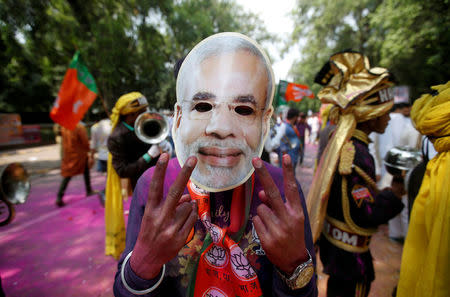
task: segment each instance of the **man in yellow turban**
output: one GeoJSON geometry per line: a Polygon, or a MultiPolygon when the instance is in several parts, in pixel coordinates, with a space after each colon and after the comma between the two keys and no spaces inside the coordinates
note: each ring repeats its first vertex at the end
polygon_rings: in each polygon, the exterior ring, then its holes
{"type": "Polygon", "coordinates": [[[450,81],[445,84],[432,87],[433,91],[431,94],[425,94],[414,103],[411,113],[411,117],[417,130],[428,137],[433,144],[438,154],[428,162],[421,187],[413,205],[409,227],[403,251],[399,283],[397,291],[397,297],[411,297],[428,296],[439,297],[450,296],[450,185],[449,181],[450,173],[450,81]]]}
{"type": "Polygon", "coordinates": [[[333,55],[316,77],[316,82],[324,86],[318,94],[319,99],[324,103],[333,104],[329,117],[337,124],[335,132],[329,141],[318,166],[307,200],[314,240],[319,239],[320,257],[324,267],[324,272],[329,275],[327,290],[327,296],[368,296],[371,284],[375,276],[369,245],[371,236],[380,224],[386,223],[403,209],[403,205],[400,199],[404,191],[403,184],[393,184],[392,189],[378,190],[376,186],[374,160],[368,149],[369,139],[368,135],[372,132],[383,133],[389,121],[389,111],[393,104],[393,93],[390,88],[393,84],[393,78],[387,69],[377,67],[371,68],[367,57],[359,53],[347,51],[333,55]]]}
{"type": "MultiPolygon", "coordinates": [[[[125,245],[125,228],[123,216],[122,189],[120,179],[125,178],[129,179],[132,189],[134,189],[138,179],[143,172],[151,166],[155,165],[161,152],[162,145],[143,143],[136,135],[134,131],[134,125],[135,121],[139,115],[146,111],[148,104],[147,100],[140,92],[131,92],[120,97],[113,108],[111,118],[112,132],[108,139],[107,145],[109,153],[107,171],[106,199],[105,204],[106,246],[106,254],[118,258],[123,250],[125,245]]],[[[163,150],[170,150],[167,147],[163,150]]]]}

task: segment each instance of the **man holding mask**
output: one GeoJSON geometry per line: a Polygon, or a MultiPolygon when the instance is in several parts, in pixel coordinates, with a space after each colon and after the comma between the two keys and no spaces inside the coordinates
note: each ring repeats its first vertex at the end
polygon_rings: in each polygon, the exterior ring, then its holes
{"type": "Polygon", "coordinates": [[[295,179],[290,156],[283,156],[283,170],[265,164],[259,159],[269,127],[273,94],[273,74],[267,57],[254,41],[238,33],[221,33],[205,39],[192,50],[183,62],[178,75],[173,135],[178,159],[168,160],[168,154],[162,154],[155,168],[145,171],[135,190],[128,223],[126,248],[121,258],[114,286],[115,296],[132,296],[138,294],[155,296],[317,296],[317,290],[314,269],[315,257],[305,202],[300,188],[295,179]]]}

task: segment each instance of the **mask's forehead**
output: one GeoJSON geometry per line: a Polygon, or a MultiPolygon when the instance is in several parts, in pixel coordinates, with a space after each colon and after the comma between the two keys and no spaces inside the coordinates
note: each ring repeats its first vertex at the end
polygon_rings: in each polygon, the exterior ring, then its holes
{"type": "Polygon", "coordinates": [[[207,38],[201,42],[191,51],[182,64],[177,80],[177,100],[178,104],[183,104],[183,101],[191,100],[194,93],[207,85],[211,88],[215,87],[215,92],[226,94],[234,91],[235,92],[245,91],[245,87],[256,86],[259,82],[258,88],[265,88],[262,92],[264,99],[262,105],[270,106],[273,96],[274,89],[273,74],[268,58],[256,42],[241,34],[237,33],[220,33],[207,38]]]}
{"type": "Polygon", "coordinates": [[[242,50],[234,52],[229,52],[209,57],[203,60],[192,75],[188,77],[189,81],[182,93],[183,103],[190,102],[194,97],[200,94],[210,94],[215,102],[225,102],[242,101],[245,97],[249,103],[253,103],[260,108],[264,108],[267,95],[267,87],[268,83],[266,70],[260,59],[250,52],[242,50]]]}

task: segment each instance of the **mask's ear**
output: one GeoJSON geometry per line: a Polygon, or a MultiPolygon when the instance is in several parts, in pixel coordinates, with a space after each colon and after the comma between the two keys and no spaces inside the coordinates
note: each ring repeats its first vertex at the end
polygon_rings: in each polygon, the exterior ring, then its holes
{"type": "Polygon", "coordinates": [[[264,113],[263,117],[262,130],[264,136],[264,140],[267,135],[270,129],[270,122],[273,111],[273,107],[271,105],[264,113]]]}
{"type": "Polygon", "coordinates": [[[176,135],[176,131],[177,131],[180,125],[182,113],[182,109],[180,105],[177,103],[175,103],[174,108],[175,113],[174,116],[174,121],[172,129],[172,135],[176,135]]]}

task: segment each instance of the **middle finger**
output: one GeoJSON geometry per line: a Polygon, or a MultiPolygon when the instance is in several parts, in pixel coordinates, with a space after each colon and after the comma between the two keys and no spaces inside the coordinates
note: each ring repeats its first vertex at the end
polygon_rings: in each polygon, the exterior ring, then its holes
{"type": "Polygon", "coordinates": [[[163,215],[172,214],[182,195],[197,162],[197,158],[191,155],[186,161],[183,167],[174,182],[170,188],[165,201],[162,212],[163,215]]]}
{"type": "Polygon", "coordinates": [[[293,165],[290,156],[286,154],[282,156],[283,178],[286,200],[289,205],[297,211],[300,211],[301,205],[299,197],[299,193],[295,176],[294,171],[293,165]]]}
{"type": "Polygon", "coordinates": [[[285,217],[286,213],[286,210],[278,188],[260,158],[253,158],[252,163],[259,178],[263,187],[265,194],[268,199],[264,202],[268,204],[270,207],[278,216],[285,217]]]}

